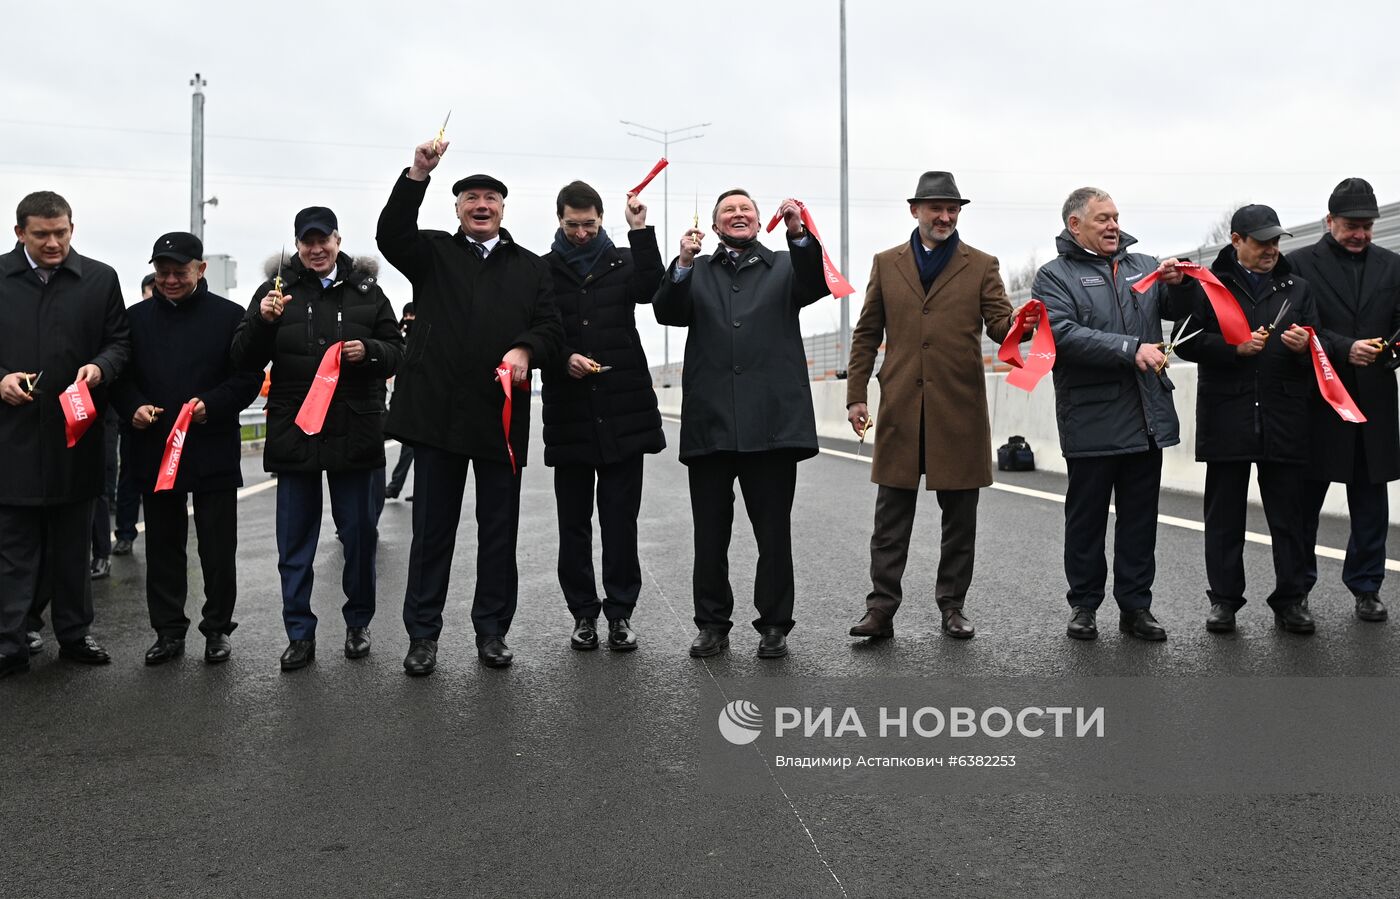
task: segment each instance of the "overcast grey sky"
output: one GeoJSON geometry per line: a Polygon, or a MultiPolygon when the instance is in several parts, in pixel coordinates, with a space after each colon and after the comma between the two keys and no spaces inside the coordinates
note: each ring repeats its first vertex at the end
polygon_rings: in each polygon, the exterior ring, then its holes
{"type": "MultiPolygon", "coordinates": [[[[747,186],[766,215],[788,194],[807,201],[835,260],[839,243],[838,2],[703,4],[517,2],[508,4],[76,2],[8,7],[8,35],[47,35],[48,47],[30,60],[12,39],[0,124],[0,196],[11,205],[30,190],[56,189],[73,203],[77,250],[116,265],[133,298],[156,236],[188,227],[190,86],[195,70],[207,79],[206,193],[220,200],[207,214],[206,248],[239,261],[236,300],[246,303],[261,279],[262,260],[290,240],[292,216],[303,205],[328,205],[338,213],[347,253],[373,253],[376,215],[416,142],[432,137],[450,107],[452,146],[423,210],[422,226],[452,229],[450,181],[477,170],[494,173],[510,186],[504,224],[522,245],[544,253],[556,228],[552,199],[562,184],[579,177],[601,190],[614,239],[625,242],[622,196],[660,156],[659,147],[628,136],[619,118],[670,129],[707,121],[703,139],[674,145],[670,155],[671,243],[690,220],[698,191],[703,218],[720,189],[747,186]]],[[[1353,174],[1371,179],[1383,204],[1400,198],[1400,132],[1392,58],[1400,17],[1393,3],[918,3],[854,1],[848,11],[852,284],[854,320],[873,253],[907,239],[912,226],[905,200],[924,169],[951,169],[968,198],[959,233],[1009,266],[1052,254],[1063,196],[1084,183],[1110,190],[1144,251],[1163,254],[1197,244],[1225,210],[1240,202],[1268,202],[1288,225],[1322,216],[1331,186],[1353,174]]],[[[838,303],[828,298],[803,314],[807,333],[835,329],[838,303]]],[[[661,331],[644,311],[638,316],[652,361],[661,362],[661,331]]],[[[384,284],[396,307],[411,298],[407,281],[388,269],[384,284]]],[[[663,198],[660,178],[643,194],[661,231],[663,198]]]]}

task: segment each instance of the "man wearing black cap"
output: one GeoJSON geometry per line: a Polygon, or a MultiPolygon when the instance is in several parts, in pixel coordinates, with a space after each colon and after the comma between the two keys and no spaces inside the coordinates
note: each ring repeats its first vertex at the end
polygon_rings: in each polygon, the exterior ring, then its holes
{"type": "Polygon", "coordinates": [[[262,383],[259,372],[235,370],[226,351],[244,314],[241,306],[208,291],[202,242],[193,234],[175,231],[156,240],[151,260],[157,270],[153,296],[130,308],[132,358],[126,373],[114,388],[114,402],[123,420],[130,423],[129,474],[142,492],[146,515],[146,591],[149,617],[157,639],[145,654],[146,665],[159,665],[182,655],[190,621],[183,612],[187,596],[188,501],[191,493],[205,598],[199,630],[206,636],[205,662],[218,663],[229,659],[236,593],[237,489],[242,485],[239,413],[254,400],[262,383]],[[190,424],[183,435],[174,488],[155,492],[167,442],[183,405],[194,402],[190,424]]]}
{"type": "Polygon", "coordinates": [[[416,481],[412,540],[403,616],[411,644],[403,665],[410,675],[429,675],[434,670],[457,528],[469,468],[474,472],[477,530],[477,575],[472,610],[479,660],[488,667],[508,667],[514,658],[505,641],[516,607],[518,580],[516,549],[522,469],[527,461],[529,437],[530,369],[550,363],[563,340],[549,268],[538,256],[517,245],[501,226],[507,187],[489,175],[471,175],[452,186],[459,228],[453,233],[418,229],[418,212],[433,172],[450,142],[427,141],[415,149],[412,165],[397,179],[378,223],[377,242],[385,257],[413,283],[416,316],[403,372],[399,375],[386,431],[415,449],[416,481]],[[509,371],[509,394],[497,377],[498,366],[509,371]],[[509,433],[504,433],[503,411],[510,409],[509,433]]]}
{"type": "Polygon", "coordinates": [[[1308,399],[1315,391],[1308,336],[1302,325],[1316,326],[1316,312],[1309,284],[1294,273],[1278,249],[1281,237],[1288,236],[1272,207],[1250,204],[1232,215],[1230,244],[1221,250],[1210,269],[1230,291],[1254,330],[1249,340],[1232,347],[1223,338],[1219,321],[1197,281],[1183,287],[1194,294],[1191,322],[1203,332],[1175,349],[1179,356],[1198,364],[1196,460],[1206,463],[1204,503],[1205,563],[1211,605],[1205,628],[1216,633],[1235,631],[1236,612],[1245,604],[1244,542],[1251,466],[1257,466],[1259,488],[1272,541],[1275,587],[1267,600],[1278,626],[1292,633],[1309,634],[1316,628],[1306,606],[1303,485],[1308,457],[1308,399]]]}
{"type": "Polygon", "coordinates": [[[89,549],[94,500],[102,489],[104,432],[101,416],[106,404],[106,389],[123,371],[130,351],[127,318],[116,274],[109,266],[71,250],[73,225],[70,205],[58,194],[46,191],[26,195],[16,209],[16,248],[0,257],[0,444],[6,449],[0,469],[0,677],[28,670],[30,652],[42,650],[36,607],[28,629],[25,624],[37,597],[51,599],[53,624],[61,658],[88,664],[107,664],[111,656],[88,634],[93,618],[89,549]],[[92,423],[71,448],[67,444],[65,414],[58,398],[79,379],[88,385],[96,409],[88,411],[92,423]]]}
{"type": "Polygon", "coordinates": [[[264,468],[278,474],[276,524],[284,624],[290,642],[280,661],[283,672],[304,668],[315,656],[317,618],[312,610],[313,566],[321,526],[323,473],[329,488],[332,513],[344,553],[343,585],[346,658],[360,659],[370,653],[370,624],[375,611],[377,522],[383,499],[385,382],[398,370],[404,346],[392,308],[377,280],[378,262],[341,253],[337,217],[325,206],[302,209],[294,219],[295,255],[284,262],[280,255],[269,264],[268,280],[258,288],[231,345],[234,364],[257,373],[272,362],[264,468]],[[330,346],[341,343],[339,374],[319,431],[310,435],[295,423],[330,346]]]}
{"type": "Polygon", "coordinates": [[[907,560],[921,475],[942,511],[942,539],[935,593],[945,635],[962,640],[974,636],[974,627],[963,613],[965,597],[972,582],[979,489],[991,485],[991,445],[981,344],[983,329],[997,343],[1004,339],[1015,319],[999,273],[997,259],[960,241],[957,225],[961,209],[971,201],[962,197],[951,173],[932,171],[922,175],[908,208],[917,225],[910,239],[875,256],[862,312],[852,336],[847,395],[848,420],[859,436],[870,423],[866,392],[882,342],[886,351],[880,374],[880,435],[875,446],[871,480],[879,485],[871,547],[871,587],[863,619],[849,630],[852,636],[883,638],[893,636],[892,619],[902,600],[902,577],[907,560]]]}
{"type": "Polygon", "coordinates": [[[1345,483],[1351,528],[1342,574],[1343,582],[1354,595],[1357,618],[1376,623],[1387,619],[1387,610],[1379,595],[1385,572],[1388,507],[1387,483],[1400,478],[1400,420],[1394,367],[1383,362],[1395,359],[1397,334],[1400,330],[1400,255],[1372,244],[1373,226],[1380,212],[1372,186],[1361,178],[1348,178],[1339,183],[1328,200],[1327,232],[1317,244],[1290,252],[1288,262],[1313,288],[1320,325],[1318,335],[1345,388],[1367,419],[1362,425],[1343,421],[1327,403],[1314,399],[1309,426],[1311,450],[1305,494],[1308,530],[1305,539],[1308,563],[1305,585],[1310,590],[1317,578],[1315,543],[1318,517],[1331,482],[1345,483]]]}

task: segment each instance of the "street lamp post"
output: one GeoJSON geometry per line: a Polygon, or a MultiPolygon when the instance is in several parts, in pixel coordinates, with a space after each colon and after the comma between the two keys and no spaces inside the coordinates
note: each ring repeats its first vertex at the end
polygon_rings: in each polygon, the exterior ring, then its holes
{"type": "MultiPolygon", "coordinates": [[[[663,157],[669,158],[669,144],[702,138],[704,134],[690,134],[677,137],[672,136],[699,128],[709,127],[711,123],[701,123],[674,129],[665,130],[625,120],[619,120],[623,125],[648,131],[661,137],[629,131],[627,135],[663,145],[663,157]]],[[[663,248],[669,247],[669,167],[663,170],[663,248]]],[[[669,367],[669,327],[663,327],[663,364],[669,367]]]]}

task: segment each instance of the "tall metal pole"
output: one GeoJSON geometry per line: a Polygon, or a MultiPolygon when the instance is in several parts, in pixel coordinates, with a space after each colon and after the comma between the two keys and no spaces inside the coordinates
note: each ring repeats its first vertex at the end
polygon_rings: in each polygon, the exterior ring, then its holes
{"type": "MultiPolygon", "coordinates": [[[[839,6],[840,24],[840,220],[841,237],[840,242],[840,270],[844,273],[849,273],[849,238],[850,226],[849,203],[847,88],[846,20],[846,0],[840,0],[839,6]]],[[[840,300],[840,327],[837,344],[837,371],[846,370],[849,355],[848,344],[850,333],[850,309],[849,296],[842,296],[840,300]]]]}
{"type": "MultiPolygon", "coordinates": [[[[620,120],[621,124],[646,130],[661,135],[660,138],[628,131],[628,135],[661,144],[663,148],[663,157],[669,158],[669,144],[702,138],[704,134],[692,134],[672,139],[671,135],[704,127],[709,127],[711,123],[706,122],[675,129],[664,130],[625,120],[620,120]]],[[[663,170],[663,258],[669,243],[669,167],[663,170]]],[[[669,367],[669,327],[663,326],[663,364],[669,367]]]]}
{"type": "Polygon", "coordinates": [[[201,87],[208,85],[197,72],[189,84],[194,88],[192,100],[191,155],[190,210],[190,231],[202,241],[204,221],[203,175],[204,159],[204,95],[201,87]]]}

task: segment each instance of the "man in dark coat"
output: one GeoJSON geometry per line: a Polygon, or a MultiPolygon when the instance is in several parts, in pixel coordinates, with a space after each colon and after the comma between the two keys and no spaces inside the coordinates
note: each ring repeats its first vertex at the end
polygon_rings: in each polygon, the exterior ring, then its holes
{"type": "Polygon", "coordinates": [[[234,365],[256,372],[272,362],[264,468],[277,474],[277,539],[283,598],[283,617],[290,644],[280,660],[283,671],[299,669],[314,659],[317,618],[312,611],[313,566],[322,515],[322,472],[329,487],[332,513],[344,553],[343,584],[346,658],[367,656],[376,595],[377,520],[383,499],[385,381],[398,370],[404,347],[393,310],[377,281],[377,263],[342,253],[335,214],[322,206],[300,210],[294,221],[296,253],[287,264],[275,263],[266,282],[257,289],[231,345],[234,365]],[[308,434],[295,422],[329,346],[342,341],[339,378],[319,433],[308,434]]]}
{"type": "Polygon", "coordinates": [[[733,189],[720,195],[712,213],[712,227],[720,242],[712,256],[698,257],[704,232],[692,227],[680,240],[680,253],[663,278],[653,303],[658,323],[689,328],[684,360],[680,460],[687,465],[695,541],[693,585],[697,635],[689,650],[693,657],[713,656],[727,649],[734,595],[728,577],[728,549],[732,530],[734,481],[738,479],[759,550],[754,602],[759,614],[753,625],[760,632],[759,658],[779,658],[788,654],[786,636],[793,626],[794,582],[791,543],[791,513],[798,461],[815,455],[818,448],[806,356],[799,325],[799,310],[828,295],[820,244],[803,226],[797,202],[785,199],[779,210],[786,224],[789,252],[772,252],[759,243],[760,213],[746,191],[733,189]]]}
{"type": "Polygon", "coordinates": [[[587,651],[598,648],[597,619],[601,611],[608,619],[608,648],[623,651],[636,649],[637,637],[630,623],[642,583],[637,541],[644,454],[658,452],[666,446],[657,402],[634,314],[637,303],[650,303],[664,270],[654,228],[646,226],[646,206],[629,193],[625,208],[630,249],[617,248],[603,229],[603,202],[596,190],[577,180],[560,190],[555,209],[560,224],[551,252],[544,256],[553,271],[555,299],[563,322],[565,343],[555,364],[542,370],[545,465],[553,466],[560,544],[557,570],[562,592],[575,621],[570,646],[587,651]],[[595,482],[602,545],[604,601],[598,600],[592,556],[592,528],[595,482]]]}
{"type": "Polygon", "coordinates": [[[1075,639],[1097,639],[1096,611],[1104,599],[1107,570],[1104,548],[1110,496],[1117,509],[1114,548],[1114,595],[1120,610],[1119,630],[1143,640],[1164,640],[1167,635],[1150,611],[1155,568],[1155,542],[1163,447],[1179,444],[1179,424],[1171,397],[1172,384],[1163,366],[1161,319],[1178,319],[1177,305],[1189,312],[1190,294],[1175,294],[1159,283],[1142,295],[1131,289],[1133,283],[1159,269],[1166,285],[1180,285],[1183,276],[1171,259],[1159,265],[1153,257],[1126,251],[1136,240],[1119,229],[1117,206],[1106,192],[1089,186],[1072,191],[1061,209],[1065,228],[1056,240],[1059,257],[1040,268],[1033,282],[1032,295],[1044,301],[1058,352],[1053,371],[1058,432],[1068,471],[1064,560],[1071,617],[1066,634],[1075,639]]]}
{"type": "Polygon", "coordinates": [[[1400,479],[1400,419],[1394,363],[1397,346],[1382,346],[1400,331],[1400,255],[1372,244],[1373,225],[1380,212],[1372,186],[1361,178],[1349,178],[1338,184],[1328,201],[1327,232],[1317,244],[1290,252],[1288,262],[1313,288],[1320,324],[1319,337],[1344,387],[1368,420],[1361,424],[1343,421],[1319,395],[1313,402],[1310,422],[1311,452],[1305,500],[1308,516],[1306,588],[1311,589],[1317,578],[1315,551],[1317,520],[1331,482],[1345,483],[1351,529],[1341,580],[1354,595],[1357,618],[1377,623],[1387,619],[1387,609],[1378,594],[1384,580],[1389,509],[1386,483],[1400,479]]]}
{"type": "Polygon", "coordinates": [[[28,670],[30,652],[43,648],[38,635],[26,637],[26,618],[35,632],[44,598],[52,598],[52,620],[61,658],[95,665],[111,661],[108,653],[88,634],[93,618],[89,557],[94,500],[103,488],[105,386],[119,376],[129,356],[128,323],[116,273],[111,267],[72,251],[72,207],[59,195],[46,191],[28,194],[17,206],[16,249],[0,257],[0,445],[5,446],[5,464],[0,467],[0,677],[28,670]],[[70,382],[85,381],[92,395],[91,425],[72,448],[67,446],[64,411],[59,399],[70,382]]]}
{"type": "Polygon", "coordinates": [[[1190,322],[1203,331],[1175,351],[1184,359],[1198,363],[1196,460],[1206,463],[1204,502],[1205,563],[1211,607],[1205,625],[1210,632],[1234,632],[1237,611],[1245,604],[1244,544],[1251,466],[1257,466],[1259,489],[1272,541],[1275,587],[1267,601],[1279,626],[1293,633],[1310,634],[1316,627],[1306,607],[1303,487],[1308,453],[1307,424],[1309,399],[1315,390],[1308,335],[1301,325],[1316,326],[1316,311],[1307,282],[1294,274],[1279,252],[1280,237],[1288,236],[1271,207],[1250,204],[1236,211],[1231,220],[1231,244],[1222,250],[1210,268],[1230,291],[1253,328],[1252,338],[1234,347],[1224,340],[1218,318],[1197,281],[1185,287],[1196,295],[1190,322]]]}
{"type": "Polygon", "coordinates": [[[206,602],[199,629],[206,639],[205,662],[220,663],[230,658],[236,593],[237,489],[242,485],[239,413],[255,399],[262,383],[260,372],[234,369],[226,351],[243,316],[242,306],[208,292],[202,242],[191,233],[171,232],[156,240],[151,260],[158,272],[154,295],[130,308],[132,356],[126,373],[113,389],[113,401],[123,421],[130,422],[129,474],[141,490],[146,513],[146,598],[156,641],[145,654],[146,665],[158,665],[182,655],[190,621],[183,611],[187,595],[188,500],[191,493],[206,602]],[[183,405],[194,402],[190,423],[179,440],[180,453],[173,488],[155,492],[167,443],[183,405]]]}
{"type": "Polygon", "coordinates": [[[418,212],[433,172],[451,142],[429,141],[415,148],[412,165],[397,179],[378,223],[377,242],[385,257],[413,283],[416,317],[404,367],[397,380],[387,433],[415,448],[416,486],[404,620],[411,643],[403,665],[410,675],[429,675],[434,668],[468,468],[475,473],[475,508],[478,525],[477,576],[472,610],[479,660],[488,667],[507,667],[514,658],[505,641],[516,607],[518,583],[516,556],[521,470],[527,462],[529,435],[530,369],[551,363],[563,338],[548,264],[516,243],[501,226],[507,187],[489,175],[470,175],[452,185],[459,226],[455,233],[418,229],[418,212]],[[502,432],[507,395],[511,414],[508,434],[502,432]],[[497,367],[508,370],[509,394],[498,378],[497,367]]]}

